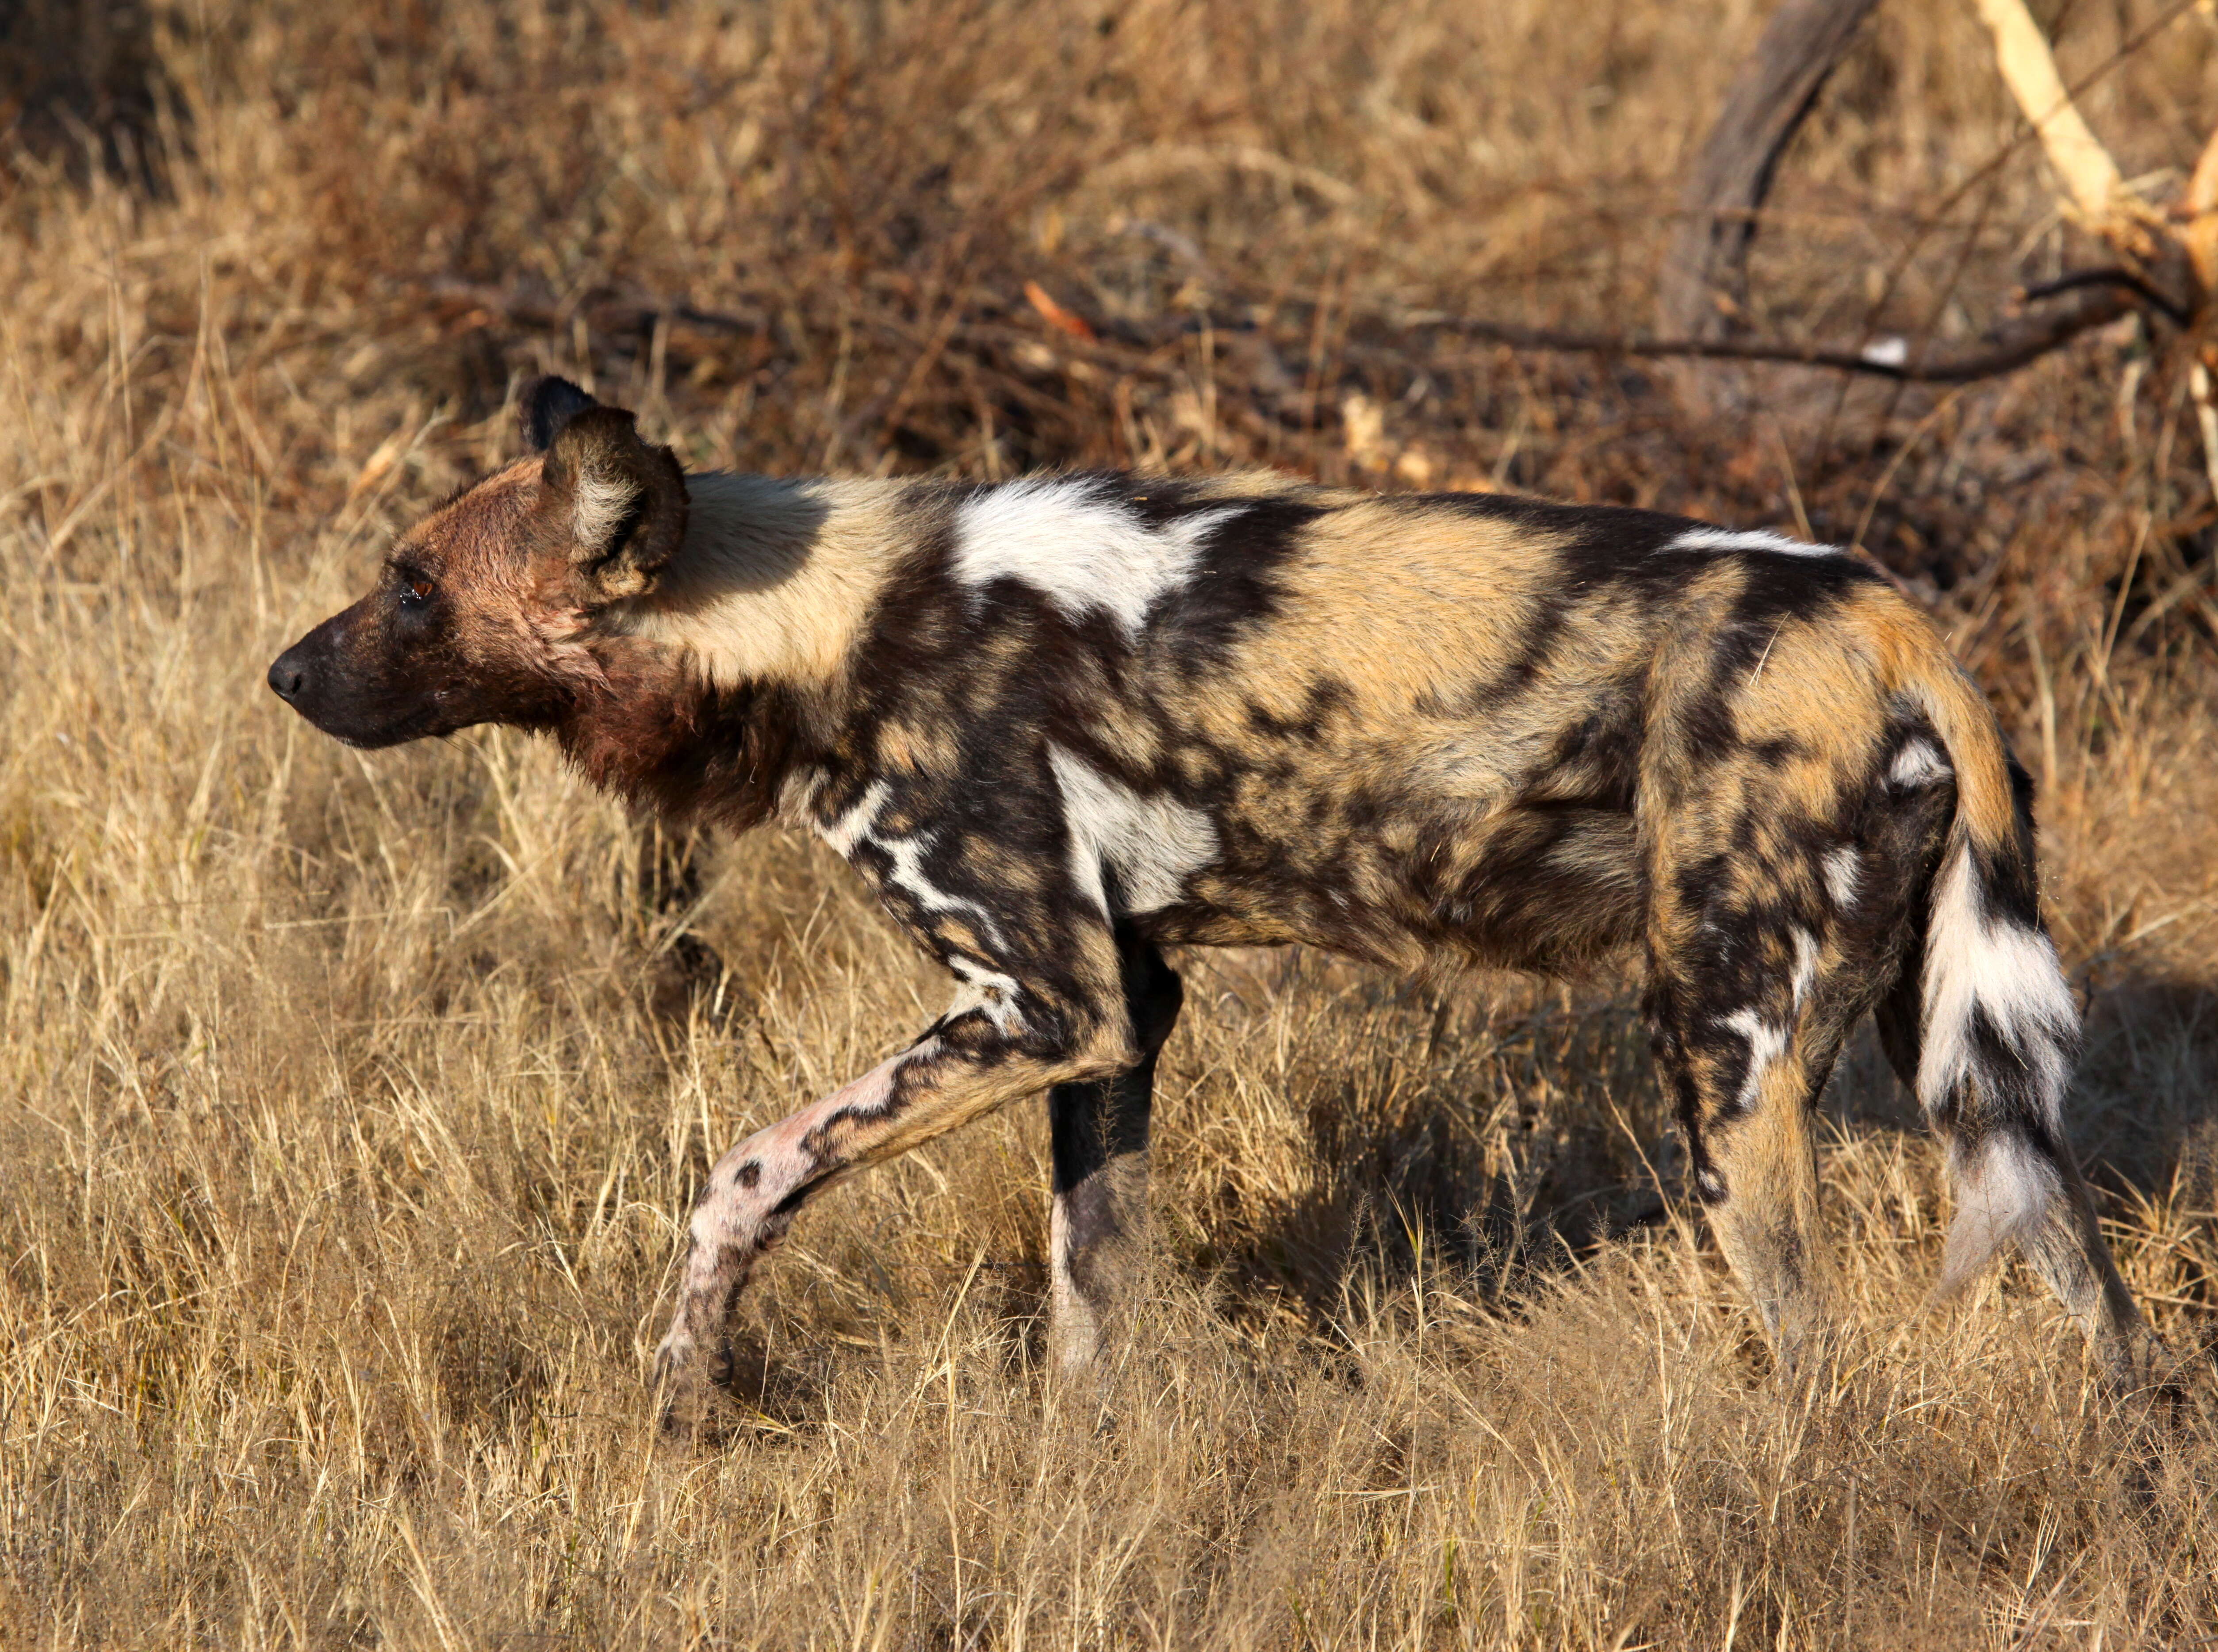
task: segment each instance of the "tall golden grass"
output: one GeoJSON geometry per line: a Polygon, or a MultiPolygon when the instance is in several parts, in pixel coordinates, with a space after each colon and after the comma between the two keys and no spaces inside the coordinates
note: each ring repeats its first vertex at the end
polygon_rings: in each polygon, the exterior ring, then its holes
{"type": "MultiPolygon", "coordinates": [[[[1610,325],[1641,316],[1681,167],[1763,10],[1747,0],[1630,4],[778,0],[724,10],[419,1],[348,9],[214,0],[152,15],[141,121],[17,149],[0,184],[0,1637],[22,1647],[2189,1646],[2218,1636],[2218,1442],[2191,1413],[2154,1436],[2109,1411],[2051,1303],[2014,1270],[1954,1319],[1918,1315],[1946,1215],[1935,1152],[1863,1044],[1828,1096],[1825,1180],[1856,1329],[1812,1384],[1781,1383],[1690,1210],[1624,982],[1411,987],[1310,956],[1196,955],[1159,1102],[1158,1265],[1143,1334],[1096,1394],[1056,1390],[1042,1371],[1044,1129],[1020,1109],[826,1198],[746,1305],[737,1432],[697,1452],[658,1450],[641,1379],[685,1209],[703,1166],[739,1134],[864,1068],[936,1012],[940,990],[821,849],[771,835],[713,844],[626,819],[529,741],[495,733],[365,758],[317,737],[261,688],[268,658],[357,586],[395,525],[508,449],[513,379],[554,367],[636,406],[696,464],[1006,474],[1033,463],[1272,464],[1386,486],[1449,482],[1653,504],[1863,541],[1933,604],[2005,710],[2042,785],[2054,918],[2091,1020],[2073,1121],[2124,1270],[2175,1351],[2206,1362],[2218,1286],[2211,502],[2172,356],[2128,326],[2007,381],[1939,397],[1788,374],[1732,380],[1738,413],[1691,418],[1661,368],[1471,350],[1412,319],[1436,312],[1610,325]]],[[[1887,3],[1790,156],[1755,272],[1764,329],[1960,333],[2076,251],[1986,65],[1970,8],[1887,3]]],[[[2059,53],[2130,172],[2184,165],[2218,114],[2218,32],[2188,13],[2105,71],[2159,7],[2063,7],[2059,53]]]]}

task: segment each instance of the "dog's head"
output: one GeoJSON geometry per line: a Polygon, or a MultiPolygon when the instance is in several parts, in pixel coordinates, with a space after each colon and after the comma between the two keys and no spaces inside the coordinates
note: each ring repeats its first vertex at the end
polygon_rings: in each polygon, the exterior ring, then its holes
{"type": "Polygon", "coordinates": [[[488,722],[548,727],[601,681],[601,668],[585,645],[596,615],[615,603],[647,594],[684,537],[688,503],[684,475],[671,449],[643,442],[628,411],[604,406],[569,381],[548,377],[530,387],[521,412],[530,455],[471,486],[399,537],[369,594],[313,629],[277,659],[267,675],[271,689],[318,727],[353,746],[376,748],[488,722]]]}

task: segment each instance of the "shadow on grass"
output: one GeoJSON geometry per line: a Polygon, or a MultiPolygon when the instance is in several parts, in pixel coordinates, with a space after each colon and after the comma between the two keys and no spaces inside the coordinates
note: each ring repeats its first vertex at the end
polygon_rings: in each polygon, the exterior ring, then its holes
{"type": "MultiPolygon", "coordinates": [[[[1360,1277],[1390,1292],[1437,1278],[1495,1311],[1514,1313],[1606,1248],[1679,1216],[1711,1242],[1682,1182],[1683,1156],[1630,992],[1504,1009],[1464,993],[1381,981],[1353,990],[1329,1016],[1336,1059],[1289,1061],[1286,1092],[1310,1172],[1296,1188],[1258,1190],[1230,1160],[1180,1196],[1177,1139],[1158,1135],[1157,1247],[1160,1265],[1210,1283],[1228,1321],[1251,1325],[1290,1313],[1321,1331],[1343,1315],[1351,1281],[1360,1277]]],[[[2071,1133],[2106,1214],[2140,1231],[2161,1231],[2147,1212],[2170,1207],[2173,1221],[2209,1221],[2218,1166],[2218,992],[2196,981],[2125,980],[2098,991],[2089,1011],[2087,1051],[2072,1096],[2071,1133]]],[[[753,1327],[735,1336],[728,1394],[751,1425],[784,1430],[822,1416],[827,1391],[858,1352],[851,1339],[775,1347],[753,1327]]],[[[1940,1150],[1866,1025],[1850,1039],[1821,1102],[1821,1141],[1904,1135],[1938,1168],[1940,1150]]],[[[971,1306],[993,1325],[1013,1379],[1044,1367],[1048,1272],[1038,1259],[987,1262],[965,1287],[971,1306]]],[[[903,1321],[909,1290],[886,1281],[889,1314],[903,1321]]],[[[1837,1210],[1828,1223],[1833,1242],[1846,1242],[1837,1210]]],[[[2218,1281],[2202,1281],[2196,1304],[2218,1292],[2218,1281]]],[[[1234,1104],[1203,1088],[1200,1105],[1234,1104]]]]}
{"type": "MultiPolygon", "coordinates": [[[[1556,1009],[1502,1015],[1455,1011],[1451,997],[1405,990],[1378,999],[1405,1001],[1410,1021],[1429,1024],[1428,1061],[1411,1070],[1413,1041],[1361,1055],[1321,1075],[1303,1098],[1316,1175],[1298,1194],[1252,1212],[1239,1210],[1237,1186],[1221,1190],[1182,1252],[1186,1265],[1216,1273],[1236,1303],[1293,1305],[1312,1318],[1330,1316],[1357,1269],[1391,1286],[1408,1284],[1418,1271],[1456,1271],[1484,1298],[1506,1309],[1628,1234],[1683,1216],[1708,1242],[1699,1210],[1682,1185],[1683,1152],[1630,992],[1556,1009]]],[[[2085,1052],[2068,1100],[2067,1128],[2107,1219],[2158,1210],[2175,1222],[2218,1221],[2218,990],[2202,981],[2136,975],[2100,987],[2088,1007],[2085,1052]]],[[[1868,1022],[1853,1035],[1819,1103],[1821,1140],[1905,1135],[1941,1161],[1913,1095],[1894,1078],[1868,1022]]],[[[2218,1281],[2203,1281],[2194,1301],[2218,1314],[2218,1281]]]]}

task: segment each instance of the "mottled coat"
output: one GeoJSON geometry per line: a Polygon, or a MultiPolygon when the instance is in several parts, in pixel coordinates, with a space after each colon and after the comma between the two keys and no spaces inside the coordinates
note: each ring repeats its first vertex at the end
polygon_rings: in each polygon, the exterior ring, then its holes
{"type": "Polygon", "coordinates": [[[648,807],[748,826],[774,815],[830,843],[955,981],[948,1011],[879,1068],[734,1148],[703,1187],[663,1370],[678,1418],[697,1414],[736,1290],[805,1200],[841,1178],[1017,1098],[1047,1092],[1053,1125],[1056,1340],[1066,1364],[1090,1358],[1142,1232],[1151,1067],[1180,1002],[1166,946],[1305,944],[1403,970],[1443,961],[1561,974],[1618,951],[1644,959],[1655,1052],[1686,1135],[1695,1191],[1781,1355],[1792,1361],[1825,1318],[1811,1111],[1846,1031],[1867,1012],[1947,1147],[1960,1204],[1944,1276],[1955,1283],[2017,1240],[2124,1375],[2145,1335],[2097,1232],[2060,1122],[2078,1018],[2039,913],[2028,787],[1987,708],[1931,627],[1868,562],[1827,548],[1645,511],[1459,494],[1374,496],[1263,475],[1194,480],[1073,473],[988,486],[691,474],[569,384],[545,381],[525,410],[531,455],[464,492],[400,539],[377,588],[281,657],[271,685],[324,729],[369,746],[495,721],[548,732],[588,777],[648,807]]]}

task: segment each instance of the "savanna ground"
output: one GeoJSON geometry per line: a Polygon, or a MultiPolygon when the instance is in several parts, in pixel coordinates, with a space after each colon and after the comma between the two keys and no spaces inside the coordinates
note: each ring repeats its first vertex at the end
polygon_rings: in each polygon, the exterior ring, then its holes
{"type": "MultiPolygon", "coordinates": [[[[2206,1369],[2218,1298],[2214,510],[2177,353],[2130,319],[2011,378],[1938,393],[1791,369],[1688,381],[1658,365],[1472,348],[1428,315],[1616,327],[1644,319],[1681,171],[1763,15],[1752,0],[803,3],[711,8],[203,3],[0,9],[15,125],[0,204],[0,1639],[27,1646],[2189,1646],[2218,1638],[2218,1442],[2192,1414],[2153,1441],[2105,1408],[2070,1327],[2015,1267],[1955,1318],[1918,1317],[1947,1213],[1935,1153],[1867,1041],[1828,1095],[1824,1174],[1857,1330],[1810,1387],[1782,1385],[1682,1195],[1626,981],[1403,983],[1304,955],[1195,956],[1158,1109],[1158,1270],[1143,1340],[1096,1392],[1058,1391],[1042,1370],[1044,1121],[1017,1109],[824,1199],[746,1304],[735,1429],[712,1448],[659,1449],[641,1379],[696,1180],[734,1136],[864,1068],[936,1012],[942,992],[819,846],[770,834],[728,845],[642,826],[506,733],[362,758],[313,734],[261,686],[267,659],[359,585],[394,526],[508,451],[517,375],[559,368],[635,406],[694,464],[1003,476],[1033,464],[1272,465],[1384,487],[1452,484],[1654,504],[1865,545],[1939,613],[2041,779],[2053,915],[2091,1022],[2073,1124],[2125,1271],[2174,1350],[2206,1369]]],[[[1970,5],[1887,0],[1789,155],[1755,260],[1756,328],[1824,339],[1968,335],[2023,283],[2084,256],[1996,82],[1970,5]]],[[[2152,0],[2070,1],[2045,13],[2092,121],[2159,194],[2218,121],[2218,28],[2152,0]]]]}

